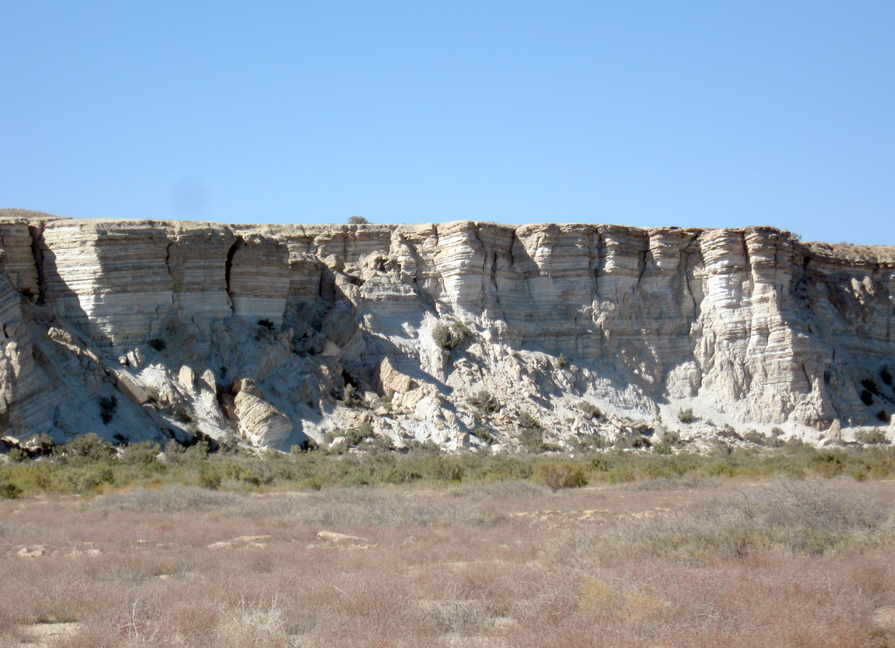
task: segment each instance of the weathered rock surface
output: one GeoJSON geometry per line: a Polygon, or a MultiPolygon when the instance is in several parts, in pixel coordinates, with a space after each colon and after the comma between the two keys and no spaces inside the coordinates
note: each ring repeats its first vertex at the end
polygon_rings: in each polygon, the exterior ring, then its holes
{"type": "Polygon", "coordinates": [[[789,233],[768,227],[718,230],[543,224],[516,227],[465,221],[434,225],[253,226],[187,222],[74,220],[19,210],[0,210],[0,433],[22,438],[45,431],[61,439],[91,431],[108,438],[133,439],[138,429],[160,439],[202,433],[218,438],[233,432],[254,445],[284,447],[367,420],[399,444],[413,438],[457,446],[478,440],[468,434],[479,427],[512,448],[523,410],[539,420],[553,441],[619,429],[624,415],[677,427],[677,409],[691,406],[700,418],[738,427],[787,426],[789,430],[826,430],[836,422],[839,437],[858,425],[887,426],[895,406],[895,248],[802,243],[789,233]],[[437,325],[462,320],[472,336],[452,351],[440,348],[432,337],[437,325]],[[484,389],[502,405],[498,412],[479,412],[467,400],[484,389]],[[359,394],[375,391],[380,402],[342,403],[347,383],[359,394]],[[598,419],[581,415],[581,399],[597,405],[608,415],[598,419]]]}

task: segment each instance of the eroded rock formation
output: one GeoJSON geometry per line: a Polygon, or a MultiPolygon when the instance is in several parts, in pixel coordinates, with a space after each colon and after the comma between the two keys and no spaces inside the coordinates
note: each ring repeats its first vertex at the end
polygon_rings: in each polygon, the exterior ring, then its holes
{"type": "Polygon", "coordinates": [[[806,425],[822,431],[832,426],[887,425],[895,405],[895,248],[802,243],[789,233],[766,227],[718,230],[542,224],[517,227],[467,221],[417,225],[251,226],[188,222],[75,220],[16,210],[0,211],[0,427],[0,432],[22,438],[45,431],[61,438],[90,431],[116,439],[232,433],[255,445],[285,447],[364,419],[395,440],[431,439],[451,446],[478,442],[468,433],[482,427],[512,447],[521,411],[536,417],[554,441],[592,433],[625,416],[673,426],[677,409],[690,406],[704,419],[737,426],[806,425]],[[472,334],[453,351],[439,347],[432,337],[436,326],[463,322],[472,334]],[[468,403],[482,389],[497,398],[501,411],[484,413],[468,403]],[[618,418],[597,422],[581,414],[581,399],[618,418]],[[354,402],[343,401],[346,384],[356,394],[354,402]]]}

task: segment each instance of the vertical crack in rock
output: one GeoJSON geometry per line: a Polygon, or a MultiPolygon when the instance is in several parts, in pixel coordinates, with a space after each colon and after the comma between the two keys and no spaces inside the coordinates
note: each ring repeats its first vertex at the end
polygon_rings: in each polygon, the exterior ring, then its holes
{"type": "Polygon", "coordinates": [[[237,236],[236,240],[229,248],[225,264],[225,275],[226,289],[230,303],[231,309],[234,309],[234,303],[233,294],[231,288],[231,277],[233,260],[237,251],[246,245],[242,236],[237,236]]]}
{"type": "Polygon", "coordinates": [[[487,249],[482,239],[479,235],[479,225],[473,222],[472,233],[474,237],[478,242],[482,249],[482,259],[483,257],[481,272],[481,286],[482,294],[481,298],[483,307],[487,306],[488,301],[486,297],[488,296],[487,275],[486,271],[488,259],[487,249]]]}
{"type": "Polygon", "coordinates": [[[700,314],[700,305],[693,290],[692,284],[691,284],[694,265],[691,261],[694,254],[693,246],[698,246],[696,237],[694,235],[685,245],[681,247],[681,268],[683,268],[687,291],[693,303],[694,312],[693,313],[693,322],[698,321],[700,314]]]}
{"type": "Polygon", "coordinates": [[[172,267],[171,251],[176,242],[169,240],[166,245],[165,252],[165,264],[167,272],[171,278],[172,285],[170,304],[177,304],[178,283],[179,283],[177,274],[172,267]]]}
{"type": "Polygon", "coordinates": [[[171,267],[171,247],[175,243],[169,240],[169,241],[166,245],[165,264],[167,270],[173,281],[175,279],[175,275],[171,267]]]}
{"type": "Polygon", "coordinates": [[[496,248],[492,251],[492,261],[490,275],[490,281],[494,291],[494,297],[496,304],[500,304],[500,300],[497,279],[497,274],[498,252],[496,248]]]}
{"type": "Polygon", "coordinates": [[[44,265],[43,251],[41,247],[41,242],[43,231],[43,223],[39,221],[37,225],[30,225],[28,228],[32,241],[31,247],[32,255],[34,259],[35,269],[37,276],[38,289],[37,304],[41,306],[45,304],[47,288],[44,265]]]}
{"type": "Polygon", "coordinates": [[[745,232],[740,234],[743,251],[744,267],[745,277],[747,277],[749,289],[749,297],[750,301],[754,295],[756,278],[753,270],[751,257],[745,232]]]}
{"type": "Polygon", "coordinates": [[[631,292],[636,292],[636,290],[640,285],[647,268],[649,251],[649,237],[647,240],[647,245],[642,254],[639,261],[640,269],[637,281],[634,290],[631,292]]]}
{"type": "Polygon", "coordinates": [[[599,277],[600,267],[602,263],[602,238],[597,228],[593,228],[589,243],[589,271],[592,276],[592,301],[597,301],[599,293],[599,277]]]}
{"type": "MultiPolygon", "coordinates": [[[[437,251],[441,249],[440,240],[440,235],[438,227],[438,224],[433,224],[433,230],[435,237],[433,248],[435,252],[432,257],[432,265],[436,272],[436,278],[440,289],[441,295],[447,296],[447,290],[442,272],[437,271],[437,264],[436,259],[438,255],[437,251]]],[[[435,299],[436,303],[436,315],[440,315],[438,308],[439,297],[437,295],[435,299]]]]}

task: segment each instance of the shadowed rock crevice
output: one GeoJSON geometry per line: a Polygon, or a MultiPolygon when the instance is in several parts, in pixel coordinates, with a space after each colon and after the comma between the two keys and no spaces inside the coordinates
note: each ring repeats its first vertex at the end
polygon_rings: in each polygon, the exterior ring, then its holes
{"type": "Polygon", "coordinates": [[[233,294],[231,286],[231,282],[233,262],[234,257],[239,249],[245,246],[245,240],[240,236],[238,236],[235,242],[230,247],[227,252],[225,267],[225,279],[227,292],[232,308],[233,298],[233,294]]]}

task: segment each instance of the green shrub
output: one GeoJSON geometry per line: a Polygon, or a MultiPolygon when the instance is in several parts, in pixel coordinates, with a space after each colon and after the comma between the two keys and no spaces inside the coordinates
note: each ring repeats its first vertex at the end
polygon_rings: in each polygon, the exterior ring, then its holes
{"type": "Polygon", "coordinates": [[[375,434],[371,423],[364,420],[358,427],[347,430],[346,435],[346,439],[349,446],[357,446],[365,440],[372,438],[375,434]]]}
{"type": "Polygon", "coordinates": [[[295,455],[315,451],[319,449],[317,442],[308,436],[302,443],[291,446],[290,450],[290,454],[295,455]]]}
{"type": "Polygon", "coordinates": [[[386,434],[379,435],[373,435],[367,444],[369,452],[373,454],[385,453],[394,450],[395,447],[391,437],[386,434]]]}
{"type": "Polygon", "coordinates": [[[274,324],[271,320],[267,319],[262,319],[258,320],[259,327],[260,326],[270,331],[274,328],[274,324]]]}
{"type": "Polygon", "coordinates": [[[354,408],[363,407],[365,403],[363,397],[358,392],[355,386],[347,382],[343,390],[342,402],[345,406],[354,408]]]}
{"type": "Polygon", "coordinates": [[[525,411],[522,411],[519,416],[517,421],[520,426],[524,428],[536,428],[541,429],[541,426],[538,420],[525,411]]]}
{"type": "Polygon", "coordinates": [[[545,451],[546,447],[544,443],[544,431],[539,421],[532,416],[527,412],[523,411],[520,414],[517,422],[522,429],[519,435],[520,442],[525,450],[530,453],[537,453],[545,451]]]}
{"type": "Polygon", "coordinates": [[[543,430],[539,428],[524,428],[519,435],[520,442],[525,450],[530,453],[539,453],[544,451],[545,447],[543,437],[543,430]]]}
{"type": "Polygon", "coordinates": [[[185,446],[172,439],[165,445],[165,458],[166,462],[174,464],[193,464],[207,460],[210,450],[210,445],[209,441],[205,439],[201,439],[190,445],[185,446]]]}
{"type": "Polygon", "coordinates": [[[22,462],[30,458],[29,453],[25,449],[18,447],[12,447],[8,453],[8,457],[11,462],[18,463],[22,462]]]}
{"type": "Polygon", "coordinates": [[[56,445],[54,440],[48,433],[43,433],[39,435],[33,435],[26,440],[24,445],[29,452],[44,455],[50,454],[56,445]]]}
{"type": "Polygon", "coordinates": [[[577,488],[587,485],[587,479],[581,465],[562,461],[548,461],[539,463],[535,466],[533,476],[534,480],[545,485],[554,492],[560,489],[577,488]]]}
{"type": "Polygon", "coordinates": [[[62,446],[57,446],[57,452],[67,459],[98,461],[105,461],[111,458],[115,453],[115,449],[113,445],[102,440],[94,433],[87,433],[87,434],[76,436],[68,443],[62,446]]]}
{"type": "Polygon", "coordinates": [[[844,460],[836,453],[827,451],[816,454],[810,457],[811,473],[828,478],[836,476],[842,473],[845,465],[844,460]]]}
{"type": "Polygon", "coordinates": [[[337,443],[329,445],[325,450],[326,454],[331,455],[341,455],[345,454],[348,450],[348,443],[346,439],[343,439],[337,443]]]}
{"type": "Polygon", "coordinates": [[[685,409],[679,410],[678,415],[678,419],[681,423],[688,424],[695,422],[697,418],[694,414],[692,408],[685,409]]]}
{"type": "Polygon", "coordinates": [[[219,471],[204,464],[200,469],[198,477],[199,485],[203,488],[210,490],[218,490],[222,482],[222,476],[219,471]]]}
{"type": "Polygon", "coordinates": [[[587,417],[594,419],[598,419],[602,414],[601,410],[597,406],[592,403],[588,401],[583,400],[578,403],[579,410],[587,417]]]}
{"type": "Polygon", "coordinates": [[[761,446],[765,446],[770,445],[771,441],[767,436],[755,430],[749,430],[741,437],[746,441],[761,446]]]}
{"type": "Polygon", "coordinates": [[[871,445],[889,445],[891,442],[883,431],[878,429],[862,430],[864,429],[856,431],[855,438],[859,443],[871,445]]]}
{"type": "Polygon", "coordinates": [[[467,326],[458,320],[454,320],[449,324],[442,322],[437,323],[432,331],[433,339],[440,348],[447,350],[452,350],[457,347],[465,341],[471,336],[471,332],[467,326]]]}
{"type": "Polygon", "coordinates": [[[593,433],[578,437],[573,437],[571,441],[572,447],[579,452],[590,452],[604,448],[608,446],[606,439],[598,433],[593,433]]]}
{"type": "Polygon", "coordinates": [[[0,479],[0,499],[16,499],[21,495],[22,491],[20,487],[4,479],[0,479]]]}
{"type": "Polygon", "coordinates": [[[673,448],[671,444],[664,439],[654,446],[653,447],[654,452],[660,455],[671,455],[673,452],[673,448]]]}
{"type": "Polygon", "coordinates": [[[626,449],[630,448],[635,449],[643,449],[650,448],[651,444],[649,440],[637,431],[631,431],[633,432],[621,433],[619,435],[614,446],[619,449],[626,449]]]}
{"type": "Polygon", "coordinates": [[[408,450],[415,453],[432,454],[442,454],[443,450],[442,447],[432,440],[428,439],[422,442],[412,438],[406,446],[408,450]]]}
{"type": "Polygon", "coordinates": [[[493,443],[494,441],[493,435],[485,428],[481,426],[477,426],[472,430],[472,434],[476,437],[489,445],[493,443]]]}
{"type": "Polygon", "coordinates": [[[143,465],[150,464],[154,462],[161,449],[158,443],[151,441],[146,441],[125,446],[122,450],[120,459],[123,463],[133,465],[143,465]]]}
{"type": "Polygon", "coordinates": [[[186,424],[194,422],[194,415],[189,406],[185,404],[179,404],[174,409],[172,413],[173,418],[178,422],[186,424]]]}
{"type": "Polygon", "coordinates": [[[496,413],[500,411],[501,406],[498,400],[491,393],[486,390],[481,390],[474,395],[467,398],[467,402],[475,408],[479,414],[484,416],[490,414],[496,413]]]}
{"type": "Polygon", "coordinates": [[[556,364],[559,369],[564,369],[568,367],[569,361],[568,357],[562,353],[557,357],[556,364]]]}
{"type": "Polygon", "coordinates": [[[360,215],[354,215],[349,218],[348,223],[355,225],[361,225],[370,224],[370,221],[364,217],[360,215]]]}
{"type": "Polygon", "coordinates": [[[113,470],[109,465],[95,464],[89,464],[74,470],[70,473],[66,474],[66,478],[72,488],[77,492],[83,494],[98,490],[105,484],[113,484],[115,481],[115,475],[113,470]]]}
{"type": "Polygon", "coordinates": [[[863,403],[868,406],[872,405],[874,401],[873,395],[871,391],[867,389],[864,389],[861,394],[860,398],[863,403]]]}

